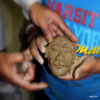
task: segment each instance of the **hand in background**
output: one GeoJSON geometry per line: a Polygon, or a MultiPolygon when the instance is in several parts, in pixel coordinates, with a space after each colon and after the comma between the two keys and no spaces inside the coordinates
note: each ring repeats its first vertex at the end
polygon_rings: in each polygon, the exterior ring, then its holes
{"type": "Polygon", "coordinates": [[[35,65],[30,62],[29,62],[30,61],[30,57],[29,56],[24,54],[25,53],[7,53],[1,52],[0,55],[0,78],[4,80],[17,85],[28,90],[33,91],[42,89],[47,87],[47,84],[45,83],[30,83],[30,80],[33,80],[34,78],[35,65]],[[25,62],[28,61],[29,63],[28,64],[27,71],[25,77],[23,77],[21,76],[16,68],[16,64],[18,63],[22,63],[25,62]]]}
{"type": "Polygon", "coordinates": [[[31,43],[30,44],[30,48],[29,46],[30,50],[30,51],[33,57],[41,64],[45,63],[44,62],[44,60],[41,56],[39,52],[40,49],[40,52],[45,53],[46,48],[44,47],[48,44],[43,35],[39,34],[41,35],[38,35],[38,37],[33,39],[31,43]]]}

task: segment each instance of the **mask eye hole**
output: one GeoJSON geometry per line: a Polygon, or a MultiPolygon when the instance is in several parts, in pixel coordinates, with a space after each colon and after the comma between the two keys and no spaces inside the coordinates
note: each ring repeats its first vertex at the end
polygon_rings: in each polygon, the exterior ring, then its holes
{"type": "Polygon", "coordinates": [[[56,51],[60,49],[60,46],[57,44],[53,44],[51,48],[56,51]]]}

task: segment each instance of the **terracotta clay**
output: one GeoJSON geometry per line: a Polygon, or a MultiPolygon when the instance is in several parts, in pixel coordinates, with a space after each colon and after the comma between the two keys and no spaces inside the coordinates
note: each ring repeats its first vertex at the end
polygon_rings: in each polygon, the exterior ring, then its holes
{"type": "MultiPolygon", "coordinates": [[[[70,70],[72,65],[76,63],[75,68],[79,67],[82,62],[88,57],[86,56],[79,58],[81,59],[76,59],[75,47],[73,42],[66,37],[64,36],[58,36],[60,37],[56,37],[49,45],[46,49],[46,53],[45,56],[48,60],[48,65],[52,73],[57,77],[66,75],[70,70]]],[[[76,71],[72,72],[75,73],[75,72],[76,71]]],[[[74,75],[73,76],[74,78],[74,75]]]]}

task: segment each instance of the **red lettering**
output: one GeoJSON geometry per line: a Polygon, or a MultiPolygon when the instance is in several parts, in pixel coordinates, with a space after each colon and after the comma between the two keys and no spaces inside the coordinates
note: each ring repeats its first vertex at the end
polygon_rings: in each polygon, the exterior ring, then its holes
{"type": "Polygon", "coordinates": [[[94,74],[90,74],[88,75],[90,79],[91,76],[92,78],[94,74]]]}
{"type": "Polygon", "coordinates": [[[91,16],[91,20],[89,26],[90,27],[92,28],[93,27],[94,19],[98,17],[99,15],[98,14],[93,12],[89,12],[89,16],[91,16]]]}
{"type": "Polygon", "coordinates": [[[61,3],[59,2],[56,7],[55,12],[57,12],[61,18],[61,3]]]}
{"type": "Polygon", "coordinates": [[[76,19],[74,16],[73,20],[74,22],[79,23],[80,23],[81,19],[81,17],[82,9],[80,8],[76,8],[75,13],[75,14],[77,17],[76,19]]]}
{"type": "Polygon", "coordinates": [[[84,76],[83,79],[84,80],[88,78],[87,76],[84,76]]]}
{"type": "Polygon", "coordinates": [[[48,0],[48,6],[51,10],[54,6],[55,2],[54,0],[50,6],[50,4],[51,0],[48,0]]]}
{"type": "Polygon", "coordinates": [[[69,20],[72,20],[72,15],[73,7],[70,5],[66,5],[66,7],[65,12],[63,17],[66,18],[67,14],[69,14],[69,20]]]}
{"type": "Polygon", "coordinates": [[[89,11],[85,10],[84,11],[83,19],[81,24],[85,25],[85,24],[86,20],[85,22],[87,14],[87,12],[89,11]]]}
{"type": "Polygon", "coordinates": [[[79,78],[78,81],[82,80],[82,78],[79,78]]]}

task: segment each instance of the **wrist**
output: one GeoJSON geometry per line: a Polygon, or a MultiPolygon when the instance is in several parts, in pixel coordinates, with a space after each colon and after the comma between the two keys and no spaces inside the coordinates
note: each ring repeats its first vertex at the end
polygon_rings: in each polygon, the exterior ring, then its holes
{"type": "Polygon", "coordinates": [[[37,2],[35,3],[33,3],[29,8],[29,13],[30,17],[35,24],[38,25],[38,14],[39,12],[42,8],[43,7],[41,3],[37,2]]]}

